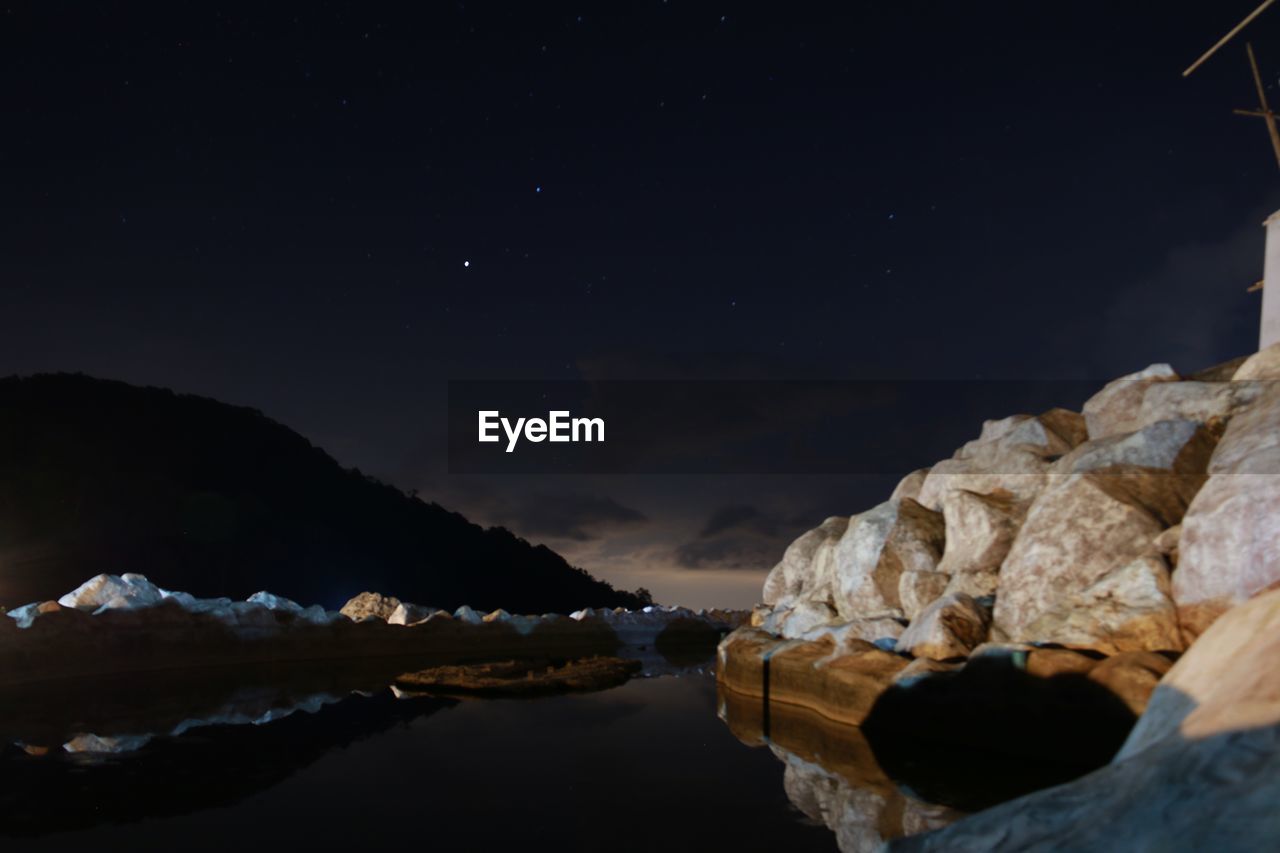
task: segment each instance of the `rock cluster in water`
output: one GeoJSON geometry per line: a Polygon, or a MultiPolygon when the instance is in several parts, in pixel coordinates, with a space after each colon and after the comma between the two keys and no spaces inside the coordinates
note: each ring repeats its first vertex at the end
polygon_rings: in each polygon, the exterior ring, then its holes
{"type": "Polygon", "coordinates": [[[1276,767],[1280,714],[1270,658],[1280,635],[1280,560],[1280,345],[1190,378],[1159,364],[1107,384],[1076,413],[1060,409],[986,422],[979,436],[946,460],[906,476],[886,502],[849,518],[830,518],[795,541],[768,577],[751,623],[721,643],[718,675],[722,688],[742,697],[810,709],[832,720],[872,727],[914,726],[925,737],[999,743],[1004,737],[1058,758],[1093,749],[1104,762],[1124,743],[1113,764],[1064,788],[1052,788],[902,845],[906,849],[1027,849],[1042,845],[1091,850],[1107,844],[1109,827],[1118,821],[1135,847],[1160,838],[1174,847],[1222,848],[1223,836],[1197,832],[1190,817],[1144,834],[1143,822],[1160,823],[1157,812],[1190,814],[1196,784],[1216,797],[1240,797],[1234,808],[1245,822],[1231,849],[1280,833],[1280,819],[1264,815],[1263,795],[1246,789],[1276,767]],[[1011,705],[1051,709],[1053,697],[1101,720],[1099,742],[1075,741],[1046,720],[1047,734],[999,713],[1011,705]],[[1181,781],[1160,788],[1161,773],[1181,781]]]}

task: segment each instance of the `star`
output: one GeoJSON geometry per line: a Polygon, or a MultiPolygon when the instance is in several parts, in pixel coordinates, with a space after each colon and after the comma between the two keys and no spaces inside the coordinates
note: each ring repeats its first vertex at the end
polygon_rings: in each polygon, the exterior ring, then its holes
{"type": "Polygon", "coordinates": [[[470,266],[470,261],[465,259],[463,264],[464,268],[469,268],[470,266]]]}

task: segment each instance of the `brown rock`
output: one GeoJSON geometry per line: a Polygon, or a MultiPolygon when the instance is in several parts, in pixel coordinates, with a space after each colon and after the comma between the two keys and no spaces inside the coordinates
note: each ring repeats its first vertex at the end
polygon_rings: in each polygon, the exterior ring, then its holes
{"type": "Polygon", "coordinates": [[[845,533],[849,522],[847,517],[833,517],[825,520],[822,525],[803,534],[786,549],[782,559],[767,576],[763,591],[763,602],[769,605],[785,604],[804,599],[823,601],[830,600],[831,594],[829,587],[831,571],[827,564],[831,561],[833,548],[845,533]]]}
{"type": "Polygon", "coordinates": [[[1000,568],[1010,549],[1027,511],[1027,505],[1006,493],[983,495],[964,490],[956,490],[949,493],[943,503],[946,532],[945,549],[937,570],[951,577],[946,592],[960,592],[976,597],[996,594],[1000,568]]]}
{"type": "Polygon", "coordinates": [[[986,640],[990,626],[990,613],[970,596],[961,593],[947,595],[934,601],[908,628],[898,640],[897,651],[938,660],[944,660],[963,657],[986,640]]]}
{"type": "Polygon", "coordinates": [[[1178,569],[1173,578],[1172,592],[1185,635],[1190,639],[1202,632],[1220,613],[1262,591],[1280,583],[1280,433],[1280,384],[1274,384],[1252,405],[1232,418],[1209,464],[1210,478],[1192,501],[1183,520],[1178,547],[1178,569]]]}
{"type": "Polygon", "coordinates": [[[367,618],[375,618],[385,622],[389,619],[401,604],[398,598],[383,595],[379,593],[366,591],[359,594],[348,600],[339,611],[353,621],[357,622],[367,618]]]}
{"type": "Polygon", "coordinates": [[[834,548],[833,576],[830,582],[835,608],[844,620],[903,615],[898,585],[905,571],[935,571],[944,543],[944,522],[941,514],[929,510],[910,498],[884,503],[850,519],[848,529],[834,548]]]}
{"type": "Polygon", "coordinates": [[[1122,700],[1135,716],[1139,716],[1145,711],[1150,697],[1161,679],[1174,664],[1167,656],[1147,651],[1128,651],[1107,658],[1089,670],[1087,678],[1105,687],[1122,700]]]}
{"type": "Polygon", "coordinates": [[[1207,427],[1191,422],[1159,422],[1140,431],[1085,443],[1055,464],[1052,485],[1034,502],[1002,568],[994,617],[998,635],[1010,640],[1053,642],[1111,652],[1150,641],[1159,643],[1154,650],[1182,647],[1170,643],[1172,609],[1160,570],[1148,557],[1152,541],[1169,526],[1177,523],[1202,480],[1215,437],[1207,427]],[[1091,618],[1089,608],[1099,606],[1096,619],[1091,618]]]}
{"type": "Polygon", "coordinates": [[[904,616],[907,620],[913,620],[930,604],[946,591],[950,580],[949,576],[941,572],[919,571],[907,571],[902,573],[899,583],[899,596],[904,616]]]}
{"type": "Polygon", "coordinates": [[[1148,389],[1153,383],[1177,381],[1180,376],[1167,364],[1153,364],[1143,370],[1112,381],[1085,403],[1083,409],[1089,437],[1095,439],[1135,431],[1143,426],[1140,412],[1143,399],[1148,389]]]}
{"type": "Polygon", "coordinates": [[[911,472],[902,479],[895,488],[890,497],[891,501],[907,499],[917,500],[922,487],[930,469],[922,468],[911,472]]]}

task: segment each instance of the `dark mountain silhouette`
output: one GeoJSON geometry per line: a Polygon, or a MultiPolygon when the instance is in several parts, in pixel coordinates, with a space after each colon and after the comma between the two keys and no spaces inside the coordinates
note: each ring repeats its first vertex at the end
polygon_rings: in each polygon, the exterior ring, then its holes
{"type": "Polygon", "coordinates": [[[70,373],[0,379],[0,605],[11,607],[61,595],[97,573],[141,572],[163,587],[209,596],[243,598],[263,588],[299,601],[335,607],[359,591],[370,589],[447,609],[466,603],[481,610],[502,607],[514,612],[565,612],[585,606],[638,606],[642,599],[590,576],[544,546],[534,546],[502,528],[483,529],[459,515],[346,468],[298,434],[254,410],[209,399],[70,373]]]}

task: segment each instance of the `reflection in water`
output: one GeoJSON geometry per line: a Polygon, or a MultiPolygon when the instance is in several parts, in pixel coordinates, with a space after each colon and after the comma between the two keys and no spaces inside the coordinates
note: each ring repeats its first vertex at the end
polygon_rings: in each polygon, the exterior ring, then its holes
{"type": "Polygon", "coordinates": [[[783,793],[781,768],[768,753],[744,749],[715,717],[715,683],[695,665],[681,677],[644,678],[605,692],[530,700],[454,701],[431,698],[397,700],[387,685],[407,666],[383,661],[376,671],[229,670],[40,685],[0,693],[0,780],[0,845],[5,850],[153,849],[158,850],[297,849],[420,843],[468,850],[512,846],[574,850],[669,850],[777,846],[793,851],[831,849],[831,834],[801,821],[783,793]]]}
{"type": "Polygon", "coordinates": [[[885,774],[864,734],[856,727],[834,723],[809,710],[777,703],[767,706],[758,699],[744,696],[722,688],[718,692],[719,714],[735,737],[749,746],[767,746],[785,766],[783,785],[789,799],[800,811],[835,834],[838,846],[845,853],[876,850],[884,840],[943,827],[964,814],[951,808],[919,800],[885,774]]]}

